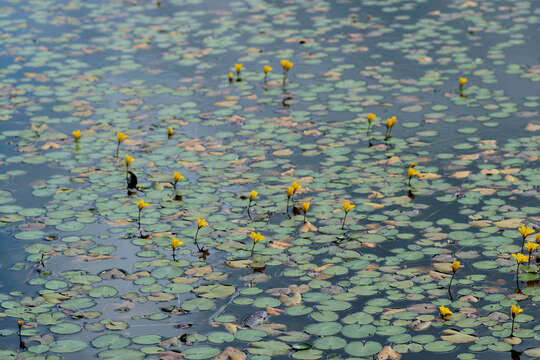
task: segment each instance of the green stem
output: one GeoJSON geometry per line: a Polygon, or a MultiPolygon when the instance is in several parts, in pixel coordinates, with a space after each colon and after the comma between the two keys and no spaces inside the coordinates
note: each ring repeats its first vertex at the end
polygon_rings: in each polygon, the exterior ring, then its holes
{"type": "Polygon", "coordinates": [[[175,253],[175,249],[173,247],[173,261],[176,261],[175,253]]]}
{"type": "Polygon", "coordinates": [[[522,235],[522,242],[521,251],[520,251],[522,254],[524,246],[524,242],[526,237],[523,237],[522,235]]]}
{"type": "Polygon", "coordinates": [[[308,213],[304,212],[304,223],[306,223],[306,214],[308,213]]]}
{"type": "Polygon", "coordinates": [[[513,337],[514,325],[515,321],[515,317],[512,317],[512,322],[511,333],[511,337],[513,337]]]}
{"type": "Polygon", "coordinates": [[[250,256],[252,257],[254,252],[254,248],[256,243],[254,241],[251,249],[251,255],[250,256]]]}
{"type": "Polygon", "coordinates": [[[120,143],[119,141],[117,144],[116,152],[115,153],[115,157],[118,158],[120,143]]]}
{"type": "Polygon", "coordinates": [[[453,297],[451,293],[451,287],[453,279],[454,279],[455,273],[453,273],[449,284],[448,291],[449,296],[452,301],[453,299],[453,297]]]}
{"type": "Polygon", "coordinates": [[[251,201],[250,199],[248,204],[247,211],[250,221],[252,218],[250,213],[251,201]]]}
{"type": "Polygon", "coordinates": [[[289,205],[290,197],[287,197],[286,214],[287,213],[288,215],[288,211],[289,205]]]}
{"type": "Polygon", "coordinates": [[[348,213],[349,212],[346,212],[343,219],[342,224],[341,230],[342,229],[343,231],[345,223],[348,213]]]}
{"type": "Polygon", "coordinates": [[[197,241],[198,237],[198,235],[200,228],[198,227],[195,234],[194,239],[194,241],[198,249],[199,251],[200,249],[199,245],[197,241]]]}

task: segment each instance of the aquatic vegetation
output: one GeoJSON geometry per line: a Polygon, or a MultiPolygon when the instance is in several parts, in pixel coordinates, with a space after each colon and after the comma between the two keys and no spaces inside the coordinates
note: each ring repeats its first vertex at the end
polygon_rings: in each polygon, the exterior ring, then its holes
{"type": "Polygon", "coordinates": [[[125,157],[126,173],[129,169],[129,165],[134,161],[134,158],[129,155],[126,155],[125,157]]]}
{"type": "Polygon", "coordinates": [[[387,139],[391,137],[391,133],[394,126],[397,120],[396,116],[394,116],[392,117],[387,119],[385,123],[386,128],[385,139],[387,139]]]}
{"type": "Polygon", "coordinates": [[[231,84],[234,78],[234,76],[233,72],[229,72],[228,75],[228,79],[231,84]]]}
{"type": "Polygon", "coordinates": [[[117,146],[115,154],[115,157],[118,158],[119,151],[120,145],[123,142],[128,138],[128,135],[121,132],[117,132],[117,146]]]}
{"type": "Polygon", "coordinates": [[[371,126],[374,121],[376,117],[376,115],[372,113],[368,113],[367,120],[368,120],[368,124],[367,133],[369,133],[371,126]]]}
{"type": "Polygon", "coordinates": [[[235,64],[236,77],[236,81],[241,81],[240,73],[241,73],[243,66],[242,64],[235,64]]]}
{"type": "Polygon", "coordinates": [[[512,321],[510,337],[513,337],[514,335],[514,330],[515,318],[516,318],[518,314],[519,314],[524,311],[523,310],[519,305],[512,305],[510,310],[512,321]]]}
{"type": "Polygon", "coordinates": [[[449,308],[444,306],[445,305],[441,305],[439,308],[439,313],[443,320],[447,320],[451,317],[453,313],[449,308]]]}
{"type": "Polygon", "coordinates": [[[274,69],[271,66],[265,65],[263,69],[264,73],[264,82],[267,82],[267,79],[268,73],[272,71],[274,69]]]}
{"type": "Polygon", "coordinates": [[[460,267],[461,266],[460,261],[456,260],[455,259],[452,263],[451,267],[452,269],[452,274],[448,287],[448,293],[451,300],[453,297],[451,291],[452,282],[453,282],[455,275],[457,271],[460,267]]]}
{"type": "Polygon", "coordinates": [[[78,142],[80,139],[81,135],[81,131],[79,130],[74,130],[72,133],[73,136],[75,141],[78,142]]]}
{"type": "Polygon", "coordinates": [[[310,203],[308,202],[303,202],[302,205],[302,209],[304,216],[304,220],[303,218],[304,223],[308,222],[306,220],[306,216],[308,211],[310,207],[310,203]]]}
{"type": "Polygon", "coordinates": [[[528,251],[528,260],[527,258],[529,265],[531,260],[532,254],[536,249],[539,245],[539,244],[528,241],[525,245],[525,247],[528,251]]]}
{"type": "Polygon", "coordinates": [[[185,243],[179,240],[179,239],[175,237],[171,237],[171,245],[173,252],[173,261],[176,261],[176,256],[175,252],[177,247],[182,245],[185,243]]]}
{"type": "Polygon", "coordinates": [[[142,236],[141,220],[141,216],[142,210],[150,205],[143,200],[145,199],[141,199],[135,202],[138,208],[138,230],[141,236],[142,236]]]}
{"type": "Polygon", "coordinates": [[[283,75],[282,86],[284,87],[286,86],[286,82],[288,78],[288,76],[289,70],[295,65],[290,61],[282,58],[281,63],[283,70],[283,75]]]}
{"type": "Polygon", "coordinates": [[[209,224],[205,219],[197,217],[196,219],[197,223],[197,227],[196,231],[194,235],[194,242],[196,245],[198,250],[200,251],[201,249],[198,243],[198,236],[200,229],[201,229],[206,226],[209,226],[209,224]]]}
{"type": "Polygon", "coordinates": [[[342,231],[344,228],[346,219],[349,212],[351,210],[357,206],[348,201],[345,201],[343,205],[345,213],[342,222],[341,227],[342,231]]]}
{"type": "Polygon", "coordinates": [[[251,219],[251,212],[250,214],[251,203],[257,198],[258,194],[259,193],[255,190],[252,190],[249,195],[249,200],[247,208],[247,212],[250,219],[251,219]]]}
{"type": "Polygon", "coordinates": [[[530,235],[534,234],[536,232],[531,228],[523,225],[518,228],[518,230],[522,237],[521,253],[523,250],[526,238],[530,235]]]}
{"type": "Polygon", "coordinates": [[[60,6],[56,0],[34,6],[15,0],[2,7],[3,62],[0,111],[2,150],[0,154],[0,225],[4,240],[3,281],[0,296],[4,321],[0,358],[106,358],[265,359],[412,358],[469,359],[506,356],[537,357],[538,248],[523,252],[530,264],[522,265],[510,255],[536,243],[531,233],[525,240],[516,229],[522,224],[536,229],[538,218],[539,73],[534,54],[535,9],[530,0],[506,7],[510,2],[432,1],[286,2],[279,3],[171,1],[157,9],[152,2],[69,2],[60,6]],[[511,340],[508,308],[517,303],[525,310],[517,317],[511,340]],[[25,320],[21,335],[27,347],[16,349],[16,319],[25,320]],[[460,74],[474,77],[474,86],[464,85],[459,96],[455,87],[460,74]],[[296,61],[283,71],[285,82],[273,73],[282,58],[296,61]],[[136,199],[150,202],[135,224],[136,199]],[[130,136],[121,143],[110,138],[119,128],[130,136]],[[246,64],[235,83],[234,60],[246,64]],[[85,134],[79,142],[68,134],[77,129],[85,134]],[[439,317],[441,304],[454,314],[439,317]],[[401,121],[381,131],[394,116],[401,121]],[[126,164],[126,155],[136,157],[137,163],[126,164]],[[303,213],[303,202],[317,204],[303,213]],[[250,233],[266,235],[263,241],[252,238],[250,233]],[[180,249],[173,238],[187,242],[180,249]],[[128,196],[122,182],[125,174],[128,196]]]}
{"type": "Polygon", "coordinates": [[[464,77],[460,77],[459,80],[459,92],[461,97],[466,97],[466,95],[464,93],[464,86],[468,81],[468,79],[464,77]]]}
{"type": "Polygon", "coordinates": [[[253,256],[253,254],[255,246],[259,241],[264,240],[265,237],[259,232],[256,233],[251,231],[250,236],[253,241],[252,247],[251,250],[251,256],[253,256]]]}

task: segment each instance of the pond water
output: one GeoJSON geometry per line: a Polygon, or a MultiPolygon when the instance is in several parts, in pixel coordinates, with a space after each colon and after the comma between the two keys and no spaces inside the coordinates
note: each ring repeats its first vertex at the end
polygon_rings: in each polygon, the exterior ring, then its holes
{"type": "Polygon", "coordinates": [[[115,0],[111,1],[7,0],[0,7],[0,228],[2,244],[0,286],[0,359],[12,359],[270,359],[527,359],[540,357],[538,250],[531,250],[540,239],[539,172],[540,46],[537,40],[540,9],[535,1],[422,0],[288,1],[115,0]],[[127,191],[127,170],[137,177],[138,190],[127,191]],[[530,241],[531,259],[517,264],[518,253],[528,254],[525,242],[530,241]],[[287,191],[293,181],[301,185],[288,201],[287,191]],[[533,229],[523,242],[520,226],[533,229]],[[264,236],[253,247],[252,232],[264,236]],[[440,307],[449,308],[453,315],[442,317],[440,307]],[[182,241],[173,254],[172,237],[182,241]],[[512,305],[523,309],[513,320],[512,305]],[[174,171],[183,175],[174,188],[174,171]],[[209,225],[199,228],[197,219],[205,219],[209,225]],[[388,129],[387,120],[395,116],[396,123],[388,129]],[[251,190],[259,192],[253,202],[249,200],[251,190]],[[346,201],[356,206],[345,213],[346,201]],[[129,135],[121,143],[116,133],[129,135]],[[150,205],[139,210],[137,200],[150,205]],[[368,113],[377,115],[369,126],[368,113]],[[135,159],[126,167],[125,156],[135,159]],[[80,140],[71,134],[80,129],[80,140]],[[264,66],[272,66],[265,78],[264,66]]]}

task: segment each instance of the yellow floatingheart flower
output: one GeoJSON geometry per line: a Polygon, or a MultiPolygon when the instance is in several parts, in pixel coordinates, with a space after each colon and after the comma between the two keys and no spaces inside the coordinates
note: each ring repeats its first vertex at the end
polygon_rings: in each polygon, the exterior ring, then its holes
{"type": "Polygon", "coordinates": [[[375,120],[376,116],[376,115],[372,113],[368,113],[368,122],[371,123],[375,120]]]}
{"type": "Polygon", "coordinates": [[[452,264],[452,269],[454,273],[457,272],[457,271],[460,267],[460,261],[456,260],[454,260],[452,264]]]}
{"type": "Polygon", "coordinates": [[[252,190],[250,193],[249,198],[250,201],[252,201],[256,199],[258,195],[258,192],[256,190],[252,190]]]}
{"type": "Polygon", "coordinates": [[[346,201],[345,203],[344,201],[344,211],[347,213],[356,206],[350,202],[346,201]]]}
{"type": "Polygon", "coordinates": [[[294,180],[292,183],[293,190],[294,188],[294,193],[298,192],[296,191],[299,190],[301,187],[301,185],[297,183],[294,180]]]}
{"type": "Polygon", "coordinates": [[[128,138],[128,135],[121,132],[117,132],[117,137],[118,143],[122,143],[124,141],[128,138]]]}
{"type": "Polygon", "coordinates": [[[228,77],[229,81],[232,81],[234,77],[234,76],[233,72],[229,72],[228,77]]]}
{"type": "Polygon", "coordinates": [[[528,261],[528,258],[530,258],[526,255],[521,254],[523,253],[515,253],[517,254],[512,254],[512,255],[518,264],[522,263],[523,262],[528,261]]]}
{"type": "Polygon", "coordinates": [[[287,189],[287,197],[289,198],[293,196],[294,195],[294,191],[295,191],[293,186],[289,186],[287,189]]]}
{"type": "Polygon", "coordinates": [[[530,253],[534,251],[539,245],[539,244],[528,241],[525,245],[525,246],[529,252],[530,253]]]}
{"type": "Polygon", "coordinates": [[[19,327],[23,327],[21,326],[24,325],[24,321],[22,320],[18,320],[17,323],[19,327]]]}
{"type": "Polygon", "coordinates": [[[386,121],[386,127],[389,128],[393,127],[397,120],[398,119],[394,116],[395,117],[388,118],[386,121]]]}
{"type": "Polygon", "coordinates": [[[173,237],[171,239],[171,246],[174,251],[178,246],[185,244],[177,238],[173,237]]]}
{"type": "Polygon", "coordinates": [[[251,232],[250,236],[252,239],[254,243],[256,243],[265,238],[260,232],[256,233],[255,232],[251,232]]]}
{"type": "Polygon", "coordinates": [[[265,67],[264,65],[264,73],[266,74],[273,70],[274,69],[270,66],[266,65],[265,67]]]}
{"type": "Polygon", "coordinates": [[[173,127],[169,127],[168,130],[168,136],[172,136],[173,134],[173,130],[174,132],[173,127]]]}
{"type": "Polygon", "coordinates": [[[309,202],[305,202],[303,203],[302,204],[302,209],[304,213],[304,214],[308,212],[310,205],[310,203],[309,202]]]}
{"type": "Polygon", "coordinates": [[[125,163],[128,168],[130,164],[130,163],[134,161],[134,158],[129,155],[126,155],[125,158],[125,163]]]}
{"type": "Polygon", "coordinates": [[[243,67],[243,65],[241,64],[235,64],[235,70],[237,74],[238,75],[239,75],[243,67]]]}
{"type": "Polygon", "coordinates": [[[80,130],[76,130],[72,132],[73,138],[74,136],[75,141],[78,141],[80,139],[81,135],[81,131],[80,130]]]}
{"type": "Polygon", "coordinates": [[[448,308],[442,305],[439,308],[440,313],[441,317],[445,319],[453,314],[453,312],[448,308]]]}
{"type": "Polygon", "coordinates": [[[524,239],[528,236],[534,233],[535,232],[534,229],[527,227],[523,225],[519,227],[518,230],[521,234],[523,239],[524,239]]]}
{"type": "Polygon", "coordinates": [[[461,86],[465,85],[468,81],[468,79],[464,77],[460,77],[459,80],[459,85],[461,86]]]}
{"type": "Polygon", "coordinates": [[[417,174],[417,170],[416,172],[413,167],[409,167],[408,170],[408,175],[409,179],[410,179],[416,175],[417,174]]]}
{"type": "Polygon", "coordinates": [[[289,71],[294,65],[293,63],[288,60],[282,59],[281,62],[282,67],[287,71],[289,71]]]}
{"type": "Polygon", "coordinates": [[[198,218],[197,216],[198,229],[200,229],[204,227],[204,226],[208,226],[209,225],[207,221],[205,219],[201,218],[198,218]]]}
{"type": "Polygon", "coordinates": [[[413,162],[411,162],[409,166],[411,168],[417,167],[416,166],[417,164],[413,162]]]}
{"type": "Polygon", "coordinates": [[[173,178],[175,183],[179,181],[180,180],[184,179],[184,177],[180,172],[174,171],[173,174],[173,178]]]}
{"type": "Polygon", "coordinates": [[[511,314],[512,318],[515,318],[519,313],[523,312],[523,309],[518,306],[520,305],[512,305],[511,308],[511,314]]]}
{"type": "Polygon", "coordinates": [[[141,210],[146,207],[150,205],[143,200],[145,199],[140,199],[140,200],[136,202],[136,206],[137,205],[139,210],[141,210]]]}

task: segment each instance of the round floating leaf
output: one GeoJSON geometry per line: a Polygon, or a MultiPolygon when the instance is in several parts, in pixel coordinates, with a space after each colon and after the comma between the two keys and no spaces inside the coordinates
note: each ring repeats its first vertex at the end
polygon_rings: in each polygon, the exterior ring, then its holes
{"type": "Polygon", "coordinates": [[[192,359],[196,360],[201,359],[207,359],[215,356],[220,353],[220,350],[217,348],[206,346],[193,346],[195,347],[188,348],[184,350],[183,351],[184,357],[188,359],[192,359]]]}
{"type": "Polygon", "coordinates": [[[321,323],[313,324],[306,327],[305,330],[307,333],[320,336],[324,336],[333,335],[337,333],[341,330],[342,326],[342,325],[336,322],[323,322],[321,323]]]}
{"type": "Polygon", "coordinates": [[[132,338],[133,343],[143,345],[149,345],[159,343],[161,340],[161,336],[157,335],[142,335],[144,336],[139,336],[132,338]]]}
{"type": "Polygon", "coordinates": [[[131,343],[131,340],[125,337],[123,337],[117,334],[105,334],[107,335],[102,335],[96,338],[91,342],[92,346],[98,348],[102,348],[107,347],[110,349],[119,349],[123,348],[131,343]]]}
{"type": "Polygon", "coordinates": [[[88,346],[85,342],[78,340],[58,340],[60,341],[55,341],[49,344],[50,351],[60,353],[70,353],[79,351],[86,348],[88,346]]]}
{"type": "Polygon", "coordinates": [[[75,323],[63,322],[57,325],[50,327],[50,331],[54,333],[66,335],[69,334],[73,334],[77,333],[81,330],[81,326],[75,323]]]}
{"type": "Polygon", "coordinates": [[[382,348],[381,344],[377,342],[371,341],[367,341],[366,343],[360,342],[352,342],[345,346],[345,351],[350,355],[358,357],[365,357],[373,355],[379,352],[382,348]]]}

